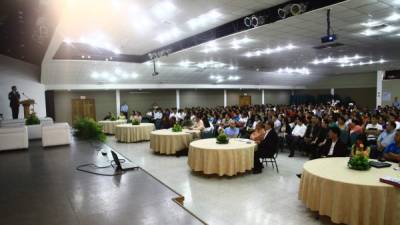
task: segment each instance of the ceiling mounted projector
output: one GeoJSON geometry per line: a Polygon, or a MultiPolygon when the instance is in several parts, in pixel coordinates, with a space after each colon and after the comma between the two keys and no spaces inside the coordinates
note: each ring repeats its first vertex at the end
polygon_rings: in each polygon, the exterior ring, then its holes
{"type": "Polygon", "coordinates": [[[321,37],[321,42],[324,43],[328,43],[333,42],[337,40],[337,35],[335,34],[331,34],[333,35],[329,35],[321,37]]]}

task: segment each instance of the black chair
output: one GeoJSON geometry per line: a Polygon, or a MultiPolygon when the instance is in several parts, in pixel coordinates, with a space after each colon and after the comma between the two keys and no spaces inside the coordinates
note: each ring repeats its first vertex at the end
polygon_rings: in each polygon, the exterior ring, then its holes
{"type": "Polygon", "coordinates": [[[279,173],[279,171],[276,159],[277,159],[278,155],[278,151],[276,150],[274,154],[269,156],[267,156],[262,158],[261,161],[264,165],[264,162],[267,168],[269,162],[270,163],[271,163],[273,169],[277,168],[276,169],[277,173],[279,173]]]}

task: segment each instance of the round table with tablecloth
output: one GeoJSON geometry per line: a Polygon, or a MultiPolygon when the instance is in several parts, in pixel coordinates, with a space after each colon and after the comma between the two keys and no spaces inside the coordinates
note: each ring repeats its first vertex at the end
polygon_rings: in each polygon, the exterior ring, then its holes
{"type": "Polygon", "coordinates": [[[372,167],[367,171],[362,171],[352,170],[347,167],[348,157],[340,158],[325,158],[310,161],[304,164],[303,172],[300,185],[299,194],[299,199],[303,201],[308,208],[314,211],[318,211],[319,214],[329,216],[334,223],[342,223],[352,225],[395,225],[400,224],[400,189],[394,187],[390,185],[380,182],[379,179],[386,176],[400,178],[400,172],[392,169],[399,166],[393,164],[392,167],[379,169],[372,167]]]}
{"type": "Polygon", "coordinates": [[[217,144],[215,138],[211,138],[207,139],[203,139],[191,142],[189,146],[188,160],[188,164],[193,171],[200,172],[207,174],[217,174],[220,176],[233,176],[239,173],[243,173],[252,169],[254,162],[254,152],[256,148],[256,143],[248,139],[242,139],[236,138],[230,139],[228,144],[217,144]]]}
{"type": "Polygon", "coordinates": [[[189,130],[185,129],[181,132],[174,132],[170,129],[165,129],[161,130],[152,131],[150,135],[150,147],[153,151],[161,154],[172,155],[179,151],[183,150],[188,149],[189,145],[191,141],[199,136],[200,132],[199,130],[189,130]]]}
{"type": "Polygon", "coordinates": [[[117,125],[115,129],[115,136],[116,138],[119,142],[130,143],[142,141],[150,140],[150,134],[155,128],[154,124],[152,123],[141,123],[140,125],[136,125],[128,124],[117,125]]]}
{"type": "Polygon", "coordinates": [[[103,132],[106,134],[115,134],[115,129],[116,125],[125,124],[127,123],[127,120],[117,120],[113,121],[109,120],[103,120],[105,121],[100,121],[98,122],[102,127],[103,132]]]}

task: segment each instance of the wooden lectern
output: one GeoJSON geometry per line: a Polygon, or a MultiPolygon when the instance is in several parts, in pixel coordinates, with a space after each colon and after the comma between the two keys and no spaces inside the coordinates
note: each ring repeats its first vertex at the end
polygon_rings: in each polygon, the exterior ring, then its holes
{"type": "Polygon", "coordinates": [[[32,99],[27,99],[19,102],[21,103],[19,104],[23,105],[24,111],[24,118],[27,118],[30,114],[30,106],[35,104],[35,101],[32,99]]]}

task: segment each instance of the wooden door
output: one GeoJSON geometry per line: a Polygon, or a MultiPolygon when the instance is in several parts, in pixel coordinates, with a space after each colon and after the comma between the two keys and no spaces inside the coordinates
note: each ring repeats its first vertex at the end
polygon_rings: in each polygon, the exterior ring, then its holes
{"type": "Polygon", "coordinates": [[[251,105],[251,96],[246,96],[242,95],[244,96],[239,96],[239,106],[242,106],[251,105]]]}
{"type": "Polygon", "coordinates": [[[93,99],[72,99],[72,120],[73,122],[82,117],[92,118],[92,119],[96,120],[95,104],[95,100],[93,99]]]}

